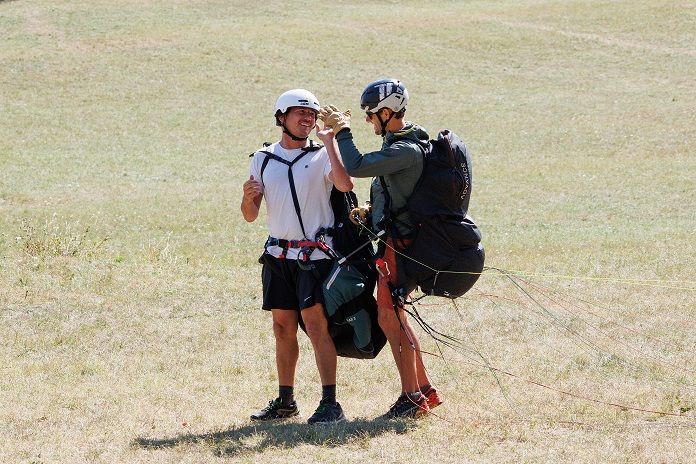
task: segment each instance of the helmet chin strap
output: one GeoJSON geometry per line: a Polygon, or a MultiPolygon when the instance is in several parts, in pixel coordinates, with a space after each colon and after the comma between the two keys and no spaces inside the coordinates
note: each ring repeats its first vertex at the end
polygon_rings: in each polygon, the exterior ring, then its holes
{"type": "Polygon", "coordinates": [[[389,117],[384,122],[382,119],[379,112],[375,113],[380,123],[381,127],[381,133],[380,135],[384,138],[385,138],[387,133],[386,128],[386,127],[395,114],[392,110],[389,117]]]}
{"type": "Polygon", "coordinates": [[[289,131],[286,127],[284,123],[280,126],[283,128],[283,132],[289,136],[292,140],[299,141],[304,141],[308,139],[308,137],[301,138],[296,136],[289,131]]]}

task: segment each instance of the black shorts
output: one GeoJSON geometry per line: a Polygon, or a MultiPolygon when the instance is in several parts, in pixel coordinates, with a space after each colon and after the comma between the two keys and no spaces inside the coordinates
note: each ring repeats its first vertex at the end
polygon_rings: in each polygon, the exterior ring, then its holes
{"type": "Polygon", "coordinates": [[[333,266],[333,261],[329,259],[310,261],[315,269],[311,270],[302,269],[295,260],[275,258],[264,253],[262,273],[263,299],[262,310],[280,309],[300,311],[313,306],[319,303],[324,304],[324,298],[322,284],[327,277],[333,266]]]}

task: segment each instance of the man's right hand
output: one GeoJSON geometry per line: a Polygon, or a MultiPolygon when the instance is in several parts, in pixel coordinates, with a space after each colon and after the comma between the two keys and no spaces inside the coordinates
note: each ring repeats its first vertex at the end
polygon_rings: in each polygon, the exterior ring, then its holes
{"type": "Polygon", "coordinates": [[[258,196],[262,194],[262,187],[260,183],[254,179],[253,174],[249,180],[245,181],[243,185],[244,197],[244,201],[252,201],[258,196]]]}
{"type": "Polygon", "coordinates": [[[251,222],[255,221],[259,214],[261,202],[262,201],[263,189],[260,183],[255,180],[252,175],[248,180],[243,183],[243,197],[241,205],[241,211],[244,218],[247,222],[251,222]]]}

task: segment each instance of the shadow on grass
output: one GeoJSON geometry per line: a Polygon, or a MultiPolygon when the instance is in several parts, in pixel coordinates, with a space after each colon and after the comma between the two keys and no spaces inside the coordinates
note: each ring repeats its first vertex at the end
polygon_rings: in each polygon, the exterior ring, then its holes
{"type": "Polygon", "coordinates": [[[223,431],[198,434],[191,433],[170,438],[138,438],[132,442],[134,446],[149,449],[162,449],[193,445],[206,447],[217,456],[233,456],[244,454],[261,453],[270,448],[287,449],[307,444],[334,447],[350,443],[360,443],[381,435],[390,433],[403,434],[417,427],[414,420],[370,420],[358,419],[340,424],[321,426],[295,422],[255,423],[223,431]]]}

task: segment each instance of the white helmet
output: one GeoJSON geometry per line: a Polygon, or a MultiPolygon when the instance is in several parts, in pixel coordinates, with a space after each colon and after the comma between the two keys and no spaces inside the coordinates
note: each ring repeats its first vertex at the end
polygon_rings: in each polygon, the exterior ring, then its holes
{"type": "Polygon", "coordinates": [[[310,108],[318,114],[320,110],[320,106],[317,98],[309,91],[302,89],[293,89],[282,94],[277,100],[275,104],[274,115],[276,119],[276,123],[279,127],[281,124],[278,117],[284,114],[292,107],[303,107],[310,108]]]}

